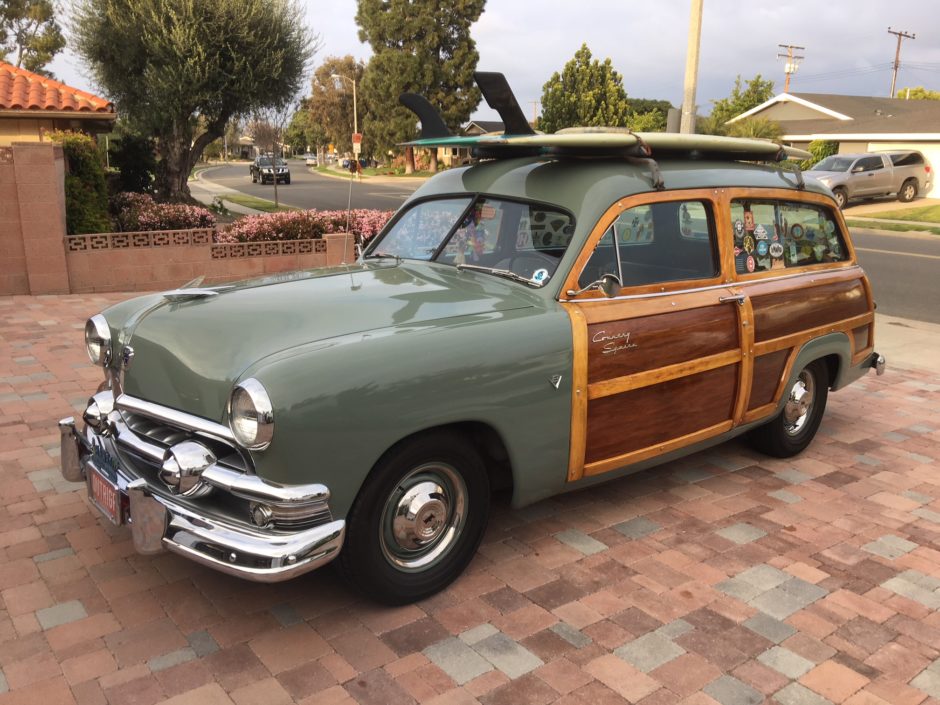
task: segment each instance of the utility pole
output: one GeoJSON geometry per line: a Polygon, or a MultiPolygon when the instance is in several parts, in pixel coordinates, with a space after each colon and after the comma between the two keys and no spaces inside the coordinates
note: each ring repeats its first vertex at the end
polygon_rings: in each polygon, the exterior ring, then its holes
{"type": "Polygon", "coordinates": [[[537,119],[538,117],[537,112],[540,101],[536,100],[531,101],[533,107],[532,120],[532,125],[535,129],[537,125],[537,119]]]}
{"type": "Polygon", "coordinates": [[[695,128],[697,74],[698,68],[703,4],[703,0],[691,0],[690,18],[682,111],[681,117],[680,132],[684,134],[694,134],[695,128]]]}
{"type": "Polygon", "coordinates": [[[889,25],[888,32],[897,36],[897,45],[893,68],[893,71],[889,98],[895,98],[896,81],[900,63],[900,57],[901,43],[903,38],[915,39],[917,35],[901,31],[892,30],[889,25]]]}
{"type": "Polygon", "coordinates": [[[788,93],[791,79],[791,75],[797,71],[800,59],[802,61],[805,57],[801,55],[794,55],[794,50],[805,50],[805,47],[792,45],[778,44],[779,47],[786,49],[786,54],[778,53],[776,58],[786,58],[785,69],[785,81],[784,92],[788,93]]]}

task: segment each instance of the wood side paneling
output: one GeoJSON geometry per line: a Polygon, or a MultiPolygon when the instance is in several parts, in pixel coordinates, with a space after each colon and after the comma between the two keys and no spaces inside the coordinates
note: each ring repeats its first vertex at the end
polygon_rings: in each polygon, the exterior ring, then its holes
{"type": "Polygon", "coordinates": [[[786,349],[759,356],[754,361],[754,372],[748,408],[750,410],[772,403],[775,399],[779,384],[785,370],[790,353],[790,349],[786,349]]]}
{"type": "Polygon", "coordinates": [[[734,308],[729,304],[713,306],[625,320],[588,325],[588,380],[592,383],[691,360],[739,348],[734,308]]]}
{"type": "Polygon", "coordinates": [[[592,463],[686,435],[731,419],[738,384],[739,364],[733,364],[716,369],[627,392],[590,401],[588,405],[588,429],[585,463],[592,463]]]}
{"type": "Polygon", "coordinates": [[[869,305],[865,289],[861,279],[845,281],[811,287],[800,286],[799,282],[793,282],[796,288],[769,294],[752,297],[755,319],[755,340],[759,342],[783,336],[861,315],[869,311],[869,305]]]}

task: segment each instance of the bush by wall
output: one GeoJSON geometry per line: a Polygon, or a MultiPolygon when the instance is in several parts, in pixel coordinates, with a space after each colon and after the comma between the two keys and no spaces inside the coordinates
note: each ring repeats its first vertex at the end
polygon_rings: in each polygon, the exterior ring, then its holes
{"type": "Polygon", "coordinates": [[[108,196],[104,165],[95,139],[82,133],[69,131],[55,131],[49,134],[52,140],[62,145],[66,160],[65,190],[66,204],[66,225],[68,234],[78,234],[111,232],[111,225],[108,212],[108,196]]]}
{"type": "Polygon", "coordinates": [[[115,229],[122,232],[208,228],[215,227],[215,216],[206,208],[191,205],[158,203],[148,194],[125,192],[114,195],[111,201],[111,209],[114,220],[115,229]]]}
{"type": "Polygon", "coordinates": [[[839,148],[839,142],[835,141],[819,140],[813,140],[808,147],[808,151],[814,156],[810,159],[800,162],[800,168],[806,170],[810,168],[827,157],[838,154],[839,148]]]}
{"type": "MultiPolygon", "coordinates": [[[[216,242],[225,243],[311,239],[321,238],[324,234],[346,232],[347,212],[343,210],[331,211],[306,210],[247,216],[238,220],[223,232],[217,233],[216,242]]],[[[393,215],[393,211],[358,209],[349,212],[349,231],[359,237],[360,241],[367,241],[379,232],[393,215]]]]}

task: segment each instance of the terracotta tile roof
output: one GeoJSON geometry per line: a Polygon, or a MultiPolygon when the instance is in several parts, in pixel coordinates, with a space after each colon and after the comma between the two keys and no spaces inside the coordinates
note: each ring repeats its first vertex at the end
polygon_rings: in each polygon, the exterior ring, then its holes
{"type": "Polygon", "coordinates": [[[14,110],[113,114],[115,109],[111,102],[87,92],[69,86],[53,79],[45,77],[0,61],[0,110],[14,110]]]}

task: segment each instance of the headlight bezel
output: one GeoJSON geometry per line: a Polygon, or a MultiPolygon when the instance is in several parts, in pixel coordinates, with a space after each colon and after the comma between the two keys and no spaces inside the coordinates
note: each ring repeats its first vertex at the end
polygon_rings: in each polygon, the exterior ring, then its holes
{"type": "Polygon", "coordinates": [[[256,378],[249,378],[236,384],[233,388],[229,398],[228,411],[228,425],[236,442],[244,449],[252,451],[262,451],[270,446],[274,433],[274,421],[273,406],[265,387],[256,378]],[[252,432],[251,423],[255,426],[252,432]]]}
{"type": "Polygon", "coordinates": [[[86,352],[92,364],[105,368],[109,366],[113,355],[111,332],[108,323],[102,314],[96,314],[87,320],[85,326],[85,342],[86,352]],[[92,347],[97,345],[97,349],[92,347]]]}

